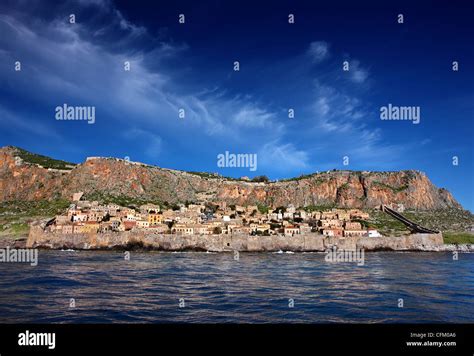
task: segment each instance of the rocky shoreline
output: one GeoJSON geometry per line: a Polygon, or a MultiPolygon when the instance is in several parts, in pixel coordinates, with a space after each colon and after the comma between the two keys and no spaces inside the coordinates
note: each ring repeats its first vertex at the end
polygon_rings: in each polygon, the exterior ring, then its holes
{"type": "Polygon", "coordinates": [[[207,235],[182,235],[153,233],[136,231],[101,233],[75,234],[61,234],[46,232],[39,226],[32,226],[25,246],[29,248],[90,250],[109,250],[113,249],[126,250],[138,249],[149,250],[176,251],[199,251],[222,252],[236,251],[247,252],[269,252],[282,251],[305,252],[322,252],[334,247],[350,250],[357,249],[363,249],[367,251],[409,251],[442,252],[451,251],[474,252],[474,245],[456,245],[444,244],[442,234],[414,234],[397,237],[348,237],[344,238],[328,237],[313,233],[299,235],[291,237],[279,236],[253,236],[237,234],[207,235]]]}
{"type": "Polygon", "coordinates": [[[26,247],[27,237],[22,237],[18,238],[18,237],[3,236],[1,237],[0,238],[0,249],[11,248],[18,248],[18,249],[26,247]]]}

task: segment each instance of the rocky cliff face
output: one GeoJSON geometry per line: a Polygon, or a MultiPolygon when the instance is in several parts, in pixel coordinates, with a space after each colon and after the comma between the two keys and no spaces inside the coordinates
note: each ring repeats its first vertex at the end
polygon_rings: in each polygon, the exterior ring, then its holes
{"type": "Polygon", "coordinates": [[[18,149],[11,147],[0,148],[0,201],[19,200],[34,200],[60,198],[70,198],[74,192],[82,191],[87,196],[99,195],[128,197],[146,200],[158,200],[171,203],[190,201],[225,201],[230,204],[246,205],[260,203],[272,206],[293,204],[298,206],[334,204],[343,207],[372,208],[381,204],[400,203],[406,208],[422,210],[449,208],[462,208],[447,190],[435,187],[425,174],[417,171],[375,172],[329,171],[294,180],[266,183],[257,183],[202,176],[185,172],[138,164],[112,158],[93,158],[68,170],[49,169],[18,159],[18,149]]]}

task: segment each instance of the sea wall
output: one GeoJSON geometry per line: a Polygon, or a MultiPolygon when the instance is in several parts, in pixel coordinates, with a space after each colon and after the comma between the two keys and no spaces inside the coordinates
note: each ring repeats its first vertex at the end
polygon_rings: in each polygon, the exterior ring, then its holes
{"type": "Polygon", "coordinates": [[[277,236],[224,235],[184,235],[158,234],[141,231],[131,232],[119,232],[80,234],[62,234],[46,232],[39,226],[32,226],[27,242],[27,247],[34,248],[65,249],[82,249],[86,250],[101,249],[131,249],[135,247],[152,249],[173,251],[192,250],[221,252],[226,251],[245,251],[252,252],[275,251],[324,251],[333,246],[345,249],[363,248],[368,251],[384,250],[407,251],[443,251],[443,241],[442,234],[415,234],[399,237],[350,237],[342,238],[326,237],[314,233],[299,235],[291,237],[277,236]]]}

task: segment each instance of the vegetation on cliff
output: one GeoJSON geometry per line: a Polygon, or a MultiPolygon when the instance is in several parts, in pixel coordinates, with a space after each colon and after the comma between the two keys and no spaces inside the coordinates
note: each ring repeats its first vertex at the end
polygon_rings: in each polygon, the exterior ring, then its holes
{"type": "MultiPolygon", "coordinates": [[[[474,226],[474,215],[468,211],[459,209],[440,209],[429,211],[416,211],[412,210],[403,212],[404,216],[420,225],[430,229],[442,231],[446,243],[473,243],[474,235],[471,230],[474,226]]],[[[386,236],[399,236],[411,233],[404,224],[378,209],[369,210],[370,220],[357,220],[365,227],[377,229],[382,234],[386,236]]]]}
{"type": "Polygon", "coordinates": [[[447,243],[454,244],[474,244],[474,235],[473,233],[461,232],[463,233],[455,232],[445,232],[444,234],[443,232],[444,243],[449,244],[447,243]]]}
{"type": "Polygon", "coordinates": [[[51,218],[65,211],[70,204],[70,202],[64,199],[59,199],[57,200],[47,201],[43,200],[39,201],[16,201],[0,202],[0,238],[6,236],[15,238],[26,237],[29,231],[29,224],[33,221],[47,218],[51,218]]]}
{"type": "Polygon", "coordinates": [[[10,147],[15,153],[19,157],[25,162],[28,163],[40,165],[44,168],[49,169],[70,170],[74,168],[76,164],[60,160],[55,159],[45,156],[29,152],[25,150],[18,147],[10,146],[10,147]]]}
{"type": "Polygon", "coordinates": [[[138,207],[145,204],[149,203],[157,205],[161,207],[172,207],[172,205],[167,202],[162,202],[161,200],[153,199],[144,199],[127,196],[121,195],[114,195],[96,191],[91,193],[86,194],[83,198],[85,200],[96,201],[103,205],[110,204],[116,204],[125,207],[138,207]]]}
{"type": "Polygon", "coordinates": [[[391,191],[395,193],[401,192],[409,188],[408,184],[405,184],[401,186],[396,187],[383,183],[376,181],[375,180],[372,184],[375,186],[381,187],[381,188],[393,190],[391,191]]]}

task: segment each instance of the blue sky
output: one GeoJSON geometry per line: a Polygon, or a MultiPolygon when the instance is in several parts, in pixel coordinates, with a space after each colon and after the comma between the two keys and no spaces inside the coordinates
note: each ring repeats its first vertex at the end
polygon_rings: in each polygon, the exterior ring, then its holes
{"type": "Polygon", "coordinates": [[[60,1],[1,1],[0,11],[0,145],[16,145],[34,152],[80,163],[88,156],[115,156],[175,169],[217,172],[227,176],[264,175],[277,179],[331,169],[372,170],[416,169],[426,172],[436,186],[448,188],[466,209],[474,210],[474,146],[472,142],[474,113],[473,26],[474,11],[467,1],[450,8],[449,1],[438,1],[435,9],[428,1],[367,2],[335,1],[321,3],[300,1],[168,2],[86,0],[60,1]],[[64,104],[96,107],[96,122],[91,126],[83,121],[55,121],[55,107],[64,104]],[[401,106],[420,106],[421,121],[417,126],[409,121],[381,121],[379,108],[389,103],[401,106]],[[253,173],[247,168],[218,168],[217,155],[225,152],[258,154],[258,169],[253,173]],[[459,72],[452,71],[452,61],[459,61],[459,72]],[[295,24],[288,24],[289,13],[295,14],[295,24]],[[185,14],[185,24],[178,23],[178,14],[185,14]],[[404,14],[404,24],[397,23],[397,14],[404,14]],[[124,61],[131,62],[131,71],[124,71],[124,61]],[[14,71],[15,61],[21,61],[21,71],[14,71]],[[233,71],[234,61],[240,61],[240,71],[233,71]],[[69,23],[69,14],[76,15],[76,24],[69,23]],[[350,63],[349,71],[343,71],[343,60],[350,63]],[[186,118],[180,119],[177,112],[185,109],[186,118]],[[459,158],[459,166],[452,165],[453,155],[459,158]],[[289,108],[294,109],[295,118],[288,118],[289,108]],[[349,157],[349,166],[343,166],[343,156],[349,157]]]}

